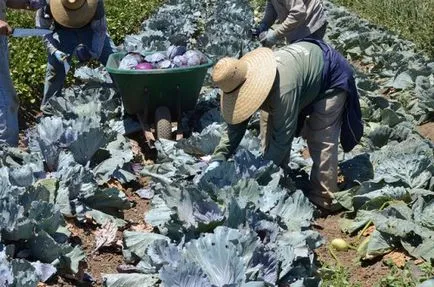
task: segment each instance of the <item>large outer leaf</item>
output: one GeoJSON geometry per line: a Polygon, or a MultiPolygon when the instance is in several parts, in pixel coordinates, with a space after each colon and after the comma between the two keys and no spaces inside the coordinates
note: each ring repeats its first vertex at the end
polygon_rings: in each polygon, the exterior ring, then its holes
{"type": "Polygon", "coordinates": [[[147,253],[153,264],[157,266],[170,265],[173,267],[177,267],[181,259],[181,255],[179,251],[177,246],[171,244],[166,240],[157,239],[148,246],[147,253]]]}
{"type": "Polygon", "coordinates": [[[145,222],[150,224],[155,227],[159,229],[161,233],[165,234],[168,230],[164,226],[171,220],[171,216],[176,212],[168,207],[165,202],[159,195],[155,195],[151,202],[151,208],[145,215],[145,222]]]}
{"type": "Polygon", "coordinates": [[[186,261],[182,261],[179,265],[175,266],[169,265],[170,266],[165,266],[160,270],[159,274],[162,281],[161,287],[171,287],[175,286],[180,287],[210,287],[212,286],[209,280],[200,267],[196,264],[192,262],[186,261]]]}
{"type": "Polygon", "coordinates": [[[209,279],[212,285],[221,286],[229,284],[241,285],[245,280],[246,267],[240,257],[233,255],[237,253],[237,249],[233,242],[229,241],[224,232],[220,233],[218,228],[216,230],[216,234],[207,234],[200,238],[187,243],[185,249],[185,255],[186,259],[197,264],[202,269],[209,279]]]}
{"type": "Polygon", "coordinates": [[[103,282],[104,287],[125,287],[129,286],[140,287],[154,287],[158,281],[158,277],[152,275],[132,273],[133,274],[102,274],[103,282]]]}
{"type": "Polygon", "coordinates": [[[223,129],[222,125],[214,123],[203,129],[201,133],[193,133],[188,139],[184,139],[177,143],[177,147],[183,149],[187,153],[194,155],[203,156],[201,155],[213,154],[214,150],[219,143],[220,139],[222,135],[223,129]]]}
{"type": "Polygon", "coordinates": [[[63,134],[64,130],[62,119],[58,117],[43,117],[41,121],[37,126],[36,140],[39,144],[40,149],[43,155],[49,169],[54,171],[57,167],[57,163],[60,151],[58,144],[58,142],[63,134]]]}
{"type": "Polygon", "coordinates": [[[434,224],[433,220],[434,216],[434,193],[430,194],[432,195],[421,196],[417,199],[412,208],[413,212],[414,220],[416,223],[421,225],[432,230],[434,230],[434,224]]]}
{"type": "Polygon", "coordinates": [[[50,264],[46,264],[38,262],[32,262],[31,265],[35,268],[35,272],[38,276],[40,280],[40,281],[45,282],[53,276],[57,271],[57,269],[53,266],[50,264]]]}
{"type": "Polygon", "coordinates": [[[9,176],[11,184],[15,186],[26,187],[31,185],[34,181],[33,171],[31,167],[28,165],[24,165],[19,167],[11,168],[9,172],[9,176]]]}
{"type": "Polygon", "coordinates": [[[76,141],[72,142],[69,146],[69,148],[73,154],[75,160],[82,165],[86,165],[88,161],[90,161],[95,152],[106,143],[106,136],[101,128],[92,128],[86,132],[80,132],[76,141]]]}
{"type": "Polygon", "coordinates": [[[434,231],[419,225],[409,219],[404,219],[396,217],[391,214],[391,209],[387,209],[381,214],[374,215],[373,221],[377,230],[383,233],[399,237],[404,248],[413,256],[419,258],[423,258],[428,261],[434,259],[434,231]]]}
{"type": "Polygon", "coordinates": [[[34,237],[29,240],[29,245],[31,253],[33,258],[37,259],[44,263],[51,263],[57,259],[59,259],[63,254],[63,250],[62,246],[55,241],[49,234],[44,231],[39,231],[34,237]]]}
{"type": "Polygon", "coordinates": [[[35,226],[42,230],[46,231],[48,234],[52,234],[56,232],[60,225],[60,224],[64,222],[60,211],[57,207],[50,203],[46,202],[36,201],[32,202],[28,217],[35,225],[35,226]]]}
{"type": "Polygon", "coordinates": [[[12,284],[14,280],[14,275],[12,271],[12,267],[8,261],[6,253],[3,249],[1,252],[0,250],[0,286],[8,286],[12,284]]]}
{"type": "Polygon", "coordinates": [[[35,269],[28,261],[24,260],[20,260],[14,259],[16,260],[12,260],[12,268],[14,276],[14,285],[11,286],[28,287],[32,287],[36,286],[39,281],[39,279],[35,271],[35,269]]]}
{"type": "Polygon", "coordinates": [[[423,188],[427,186],[432,176],[433,162],[433,149],[428,142],[414,140],[408,140],[390,147],[388,146],[384,147],[379,151],[372,154],[372,160],[374,168],[375,178],[377,180],[383,179],[388,183],[402,182],[404,184],[408,187],[415,188],[423,188]]]}
{"type": "Polygon", "coordinates": [[[282,222],[287,226],[288,230],[293,231],[298,231],[300,228],[309,227],[313,218],[313,206],[300,190],[298,190],[294,193],[284,201],[281,201],[271,212],[272,215],[281,219],[282,222]]]}
{"type": "Polygon", "coordinates": [[[392,250],[393,250],[396,245],[397,239],[396,241],[396,237],[380,232],[376,229],[370,236],[368,244],[366,250],[365,254],[359,254],[363,256],[363,259],[368,259],[370,260],[379,256],[381,256],[388,253],[392,250]]]}
{"type": "Polygon", "coordinates": [[[117,210],[128,209],[132,206],[128,199],[124,193],[115,188],[109,188],[107,189],[98,189],[93,193],[86,196],[83,200],[83,202],[92,208],[100,210],[117,210]]]}
{"type": "Polygon", "coordinates": [[[124,244],[126,249],[127,249],[139,258],[144,258],[147,249],[150,244],[156,240],[165,240],[171,242],[169,238],[163,235],[153,233],[149,233],[129,231],[124,231],[124,244]]]}
{"type": "Polygon", "coordinates": [[[241,208],[245,208],[249,202],[255,206],[259,206],[260,197],[262,192],[259,185],[255,180],[251,179],[242,179],[232,186],[220,191],[218,195],[218,199],[219,199],[226,203],[229,203],[232,197],[236,199],[238,203],[241,208]]]}
{"type": "Polygon", "coordinates": [[[131,146],[124,136],[118,134],[116,139],[108,144],[106,148],[110,153],[110,158],[107,159],[100,163],[94,168],[93,172],[99,185],[103,184],[108,181],[113,174],[118,168],[122,168],[126,162],[130,162],[133,158],[133,154],[131,148],[131,146]]]}
{"type": "Polygon", "coordinates": [[[314,255],[312,250],[319,247],[324,242],[318,232],[308,231],[303,232],[295,231],[293,232],[287,232],[280,235],[276,242],[277,247],[276,247],[275,251],[281,264],[280,267],[279,279],[287,278],[291,278],[294,280],[303,278],[313,276],[313,265],[314,255]]]}

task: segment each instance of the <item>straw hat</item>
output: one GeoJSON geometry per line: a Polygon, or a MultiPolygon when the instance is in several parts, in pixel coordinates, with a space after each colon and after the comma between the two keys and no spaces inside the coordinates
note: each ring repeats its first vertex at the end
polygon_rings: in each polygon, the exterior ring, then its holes
{"type": "Polygon", "coordinates": [[[53,17],[56,22],[65,27],[72,28],[80,28],[90,23],[96,12],[98,4],[98,0],[50,0],[50,9],[53,17]]]}
{"type": "Polygon", "coordinates": [[[225,121],[230,124],[237,124],[246,120],[257,111],[266,99],[273,85],[275,79],[277,68],[277,64],[271,49],[267,48],[258,48],[246,54],[241,59],[229,58],[227,57],[222,59],[215,65],[212,76],[214,82],[223,92],[221,99],[221,110],[225,121]]]}

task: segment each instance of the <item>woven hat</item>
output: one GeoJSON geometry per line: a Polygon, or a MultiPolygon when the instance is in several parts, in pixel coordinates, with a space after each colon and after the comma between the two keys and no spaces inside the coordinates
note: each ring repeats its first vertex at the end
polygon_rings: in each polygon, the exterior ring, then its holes
{"type": "Polygon", "coordinates": [[[277,64],[271,48],[258,48],[246,54],[241,59],[229,58],[227,57],[222,59],[215,65],[212,76],[214,82],[223,92],[221,99],[221,110],[225,121],[230,124],[237,124],[246,120],[258,110],[266,99],[273,85],[275,79],[277,68],[277,64]]]}
{"type": "Polygon", "coordinates": [[[90,23],[96,12],[98,4],[98,0],[50,0],[50,7],[51,13],[55,21],[61,25],[65,27],[72,28],[80,28],[90,23]]]}

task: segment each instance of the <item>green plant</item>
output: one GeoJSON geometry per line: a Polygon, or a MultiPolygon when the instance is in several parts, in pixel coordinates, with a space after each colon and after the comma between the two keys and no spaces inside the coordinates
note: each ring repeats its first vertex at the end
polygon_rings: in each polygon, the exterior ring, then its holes
{"type": "Polygon", "coordinates": [[[434,1],[428,0],[366,0],[332,0],[334,3],[348,7],[351,10],[359,14],[363,17],[377,24],[385,27],[397,33],[403,37],[416,43],[419,48],[426,50],[430,56],[434,56],[434,1]]]}
{"type": "Polygon", "coordinates": [[[357,283],[354,283],[350,282],[350,277],[349,270],[343,266],[340,265],[336,266],[326,265],[320,269],[321,279],[322,277],[323,282],[322,286],[327,287],[360,287],[361,285],[357,283]]]}

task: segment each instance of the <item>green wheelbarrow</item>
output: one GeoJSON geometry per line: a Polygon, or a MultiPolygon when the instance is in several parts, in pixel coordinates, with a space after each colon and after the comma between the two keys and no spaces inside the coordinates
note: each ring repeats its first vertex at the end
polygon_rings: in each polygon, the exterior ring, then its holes
{"type": "MultiPolygon", "coordinates": [[[[208,63],[196,66],[182,68],[143,70],[122,70],[118,69],[120,61],[126,54],[124,51],[110,55],[106,67],[114,82],[121,96],[124,108],[128,114],[137,116],[145,136],[146,140],[150,146],[157,138],[172,139],[172,120],[177,121],[178,127],[176,139],[182,138],[182,134],[179,128],[183,112],[194,110],[208,69],[213,65],[213,61],[208,58],[208,63]],[[156,138],[151,131],[151,126],[155,126],[156,138]]],[[[155,52],[144,53],[144,55],[150,54],[155,52]]]]}

